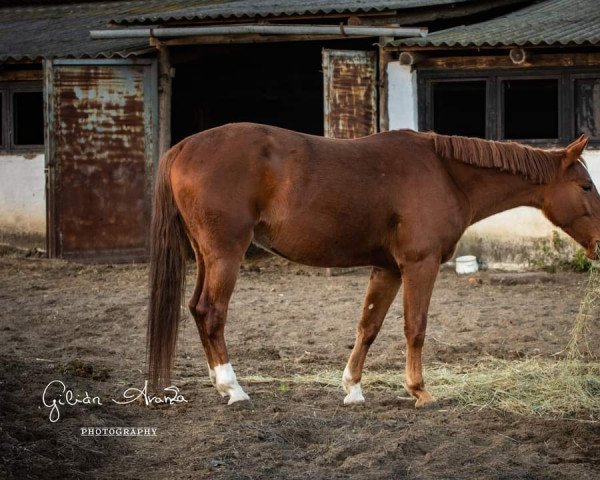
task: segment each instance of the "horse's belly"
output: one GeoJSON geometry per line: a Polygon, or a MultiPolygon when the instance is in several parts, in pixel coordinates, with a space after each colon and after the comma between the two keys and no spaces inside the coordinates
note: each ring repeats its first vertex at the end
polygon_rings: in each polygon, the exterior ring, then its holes
{"type": "Polygon", "coordinates": [[[276,228],[270,228],[264,223],[260,222],[255,226],[253,242],[261,248],[269,252],[295,262],[316,267],[343,267],[363,265],[378,265],[382,266],[387,263],[387,257],[381,248],[373,246],[357,232],[353,235],[347,231],[340,235],[336,235],[337,229],[333,226],[325,231],[313,228],[306,224],[301,228],[294,225],[283,225],[276,228]]]}

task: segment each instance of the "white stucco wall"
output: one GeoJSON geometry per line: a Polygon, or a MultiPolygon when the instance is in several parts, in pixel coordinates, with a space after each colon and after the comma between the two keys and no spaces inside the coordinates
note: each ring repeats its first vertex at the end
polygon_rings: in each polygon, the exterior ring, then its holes
{"type": "Polygon", "coordinates": [[[26,236],[45,237],[46,221],[44,154],[35,155],[0,155],[0,237],[7,238],[26,236]]]}
{"type": "MultiPolygon", "coordinates": [[[[468,229],[469,233],[480,237],[513,240],[517,237],[535,238],[549,236],[555,228],[544,216],[540,211],[527,207],[520,207],[488,218],[474,225],[468,229]]],[[[390,62],[388,66],[388,105],[389,129],[410,128],[418,130],[417,87],[417,71],[411,72],[411,67],[401,65],[397,62],[390,62]]],[[[600,188],[600,150],[589,150],[584,153],[584,157],[588,161],[589,169],[596,186],[600,188]]]]}
{"type": "MultiPolygon", "coordinates": [[[[468,232],[480,236],[491,236],[500,239],[504,237],[508,237],[512,238],[516,235],[524,237],[544,237],[549,235],[558,228],[547,220],[539,210],[527,207],[520,207],[493,216],[483,220],[472,226],[468,230],[468,232]]],[[[587,150],[583,155],[587,162],[590,173],[595,184],[600,188],[600,150],[587,150]]]]}
{"type": "Polygon", "coordinates": [[[411,72],[411,67],[402,65],[398,62],[390,62],[387,67],[388,81],[388,106],[389,128],[393,129],[410,128],[416,130],[418,129],[417,88],[416,79],[416,72],[411,72]]]}

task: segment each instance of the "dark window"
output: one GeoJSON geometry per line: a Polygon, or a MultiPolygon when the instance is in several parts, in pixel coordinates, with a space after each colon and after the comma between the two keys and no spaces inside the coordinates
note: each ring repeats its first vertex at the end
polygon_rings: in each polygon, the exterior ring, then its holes
{"type": "Polygon", "coordinates": [[[497,140],[515,140],[542,146],[556,146],[568,144],[582,134],[588,135],[594,145],[600,145],[600,67],[577,68],[573,67],[567,69],[549,68],[545,69],[529,68],[474,70],[458,70],[426,69],[418,70],[419,130],[433,130],[439,133],[474,136],[497,140]]]}
{"type": "Polygon", "coordinates": [[[558,79],[516,80],[511,80],[502,81],[503,107],[503,123],[504,139],[557,139],[559,135],[558,79]]]}
{"type": "Polygon", "coordinates": [[[42,86],[40,82],[24,81],[22,82],[12,82],[0,83],[0,147],[5,151],[16,151],[41,150],[44,144],[44,126],[42,86]]]}
{"type": "Polygon", "coordinates": [[[574,84],[575,106],[575,136],[584,134],[594,139],[600,139],[600,78],[583,78],[575,80],[574,84]]]}
{"type": "Polygon", "coordinates": [[[455,135],[472,136],[485,138],[486,134],[486,81],[458,81],[454,82],[437,82],[433,84],[433,129],[438,133],[455,135]]]}
{"type": "Polygon", "coordinates": [[[42,92],[13,92],[13,137],[15,145],[43,145],[44,141],[43,122],[43,101],[42,92]]]}

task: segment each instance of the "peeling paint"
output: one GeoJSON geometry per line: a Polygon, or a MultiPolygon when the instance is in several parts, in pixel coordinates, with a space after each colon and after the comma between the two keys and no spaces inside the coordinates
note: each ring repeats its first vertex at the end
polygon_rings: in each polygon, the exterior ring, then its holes
{"type": "Polygon", "coordinates": [[[377,73],[375,52],[364,51],[335,50],[323,49],[324,99],[325,103],[324,108],[325,136],[337,138],[355,138],[377,133],[377,87],[376,83],[377,73]]]}
{"type": "Polygon", "coordinates": [[[130,252],[137,257],[146,250],[149,219],[148,190],[148,177],[153,174],[148,169],[147,128],[145,88],[146,67],[142,65],[61,65],[54,68],[54,128],[53,134],[55,172],[53,189],[54,197],[54,237],[57,241],[56,256],[80,257],[92,255],[105,256],[113,252],[130,252]]]}

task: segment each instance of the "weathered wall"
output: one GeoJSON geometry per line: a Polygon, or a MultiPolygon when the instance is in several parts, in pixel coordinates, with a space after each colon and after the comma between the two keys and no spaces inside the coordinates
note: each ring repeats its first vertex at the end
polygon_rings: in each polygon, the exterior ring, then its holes
{"type": "MultiPolygon", "coordinates": [[[[518,245],[528,245],[536,238],[549,237],[556,228],[544,216],[541,212],[533,208],[521,207],[488,218],[474,225],[467,230],[465,237],[470,245],[477,243],[480,247],[482,254],[487,253],[499,261],[504,257],[509,256],[509,252],[516,249],[518,245]]],[[[390,62],[388,66],[389,92],[388,108],[390,129],[409,128],[418,129],[418,122],[416,72],[411,72],[410,66],[403,66],[396,62],[390,62]]],[[[589,166],[592,177],[596,185],[600,187],[600,150],[588,150],[584,154],[589,166]]]]}
{"type": "Polygon", "coordinates": [[[417,90],[416,77],[416,73],[411,71],[411,67],[402,65],[398,62],[390,62],[388,65],[388,105],[389,129],[398,129],[405,128],[418,129],[417,90]]]}
{"type": "MultiPolygon", "coordinates": [[[[561,232],[559,228],[553,225],[539,210],[527,207],[520,207],[487,218],[470,227],[465,234],[459,250],[459,254],[472,253],[485,258],[491,262],[506,262],[526,264],[540,252],[534,252],[537,239],[551,239],[554,230],[561,232]]],[[[587,161],[591,175],[596,185],[600,187],[600,150],[588,150],[583,154],[587,161]]],[[[573,242],[574,248],[578,246],[573,242]]]]}
{"type": "Polygon", "coordinates": [[[35,155],[0,155],[0,243],[9,243],[29,247],[45,247],[46,214],[45,191],[44,154],[35,155]]]}

